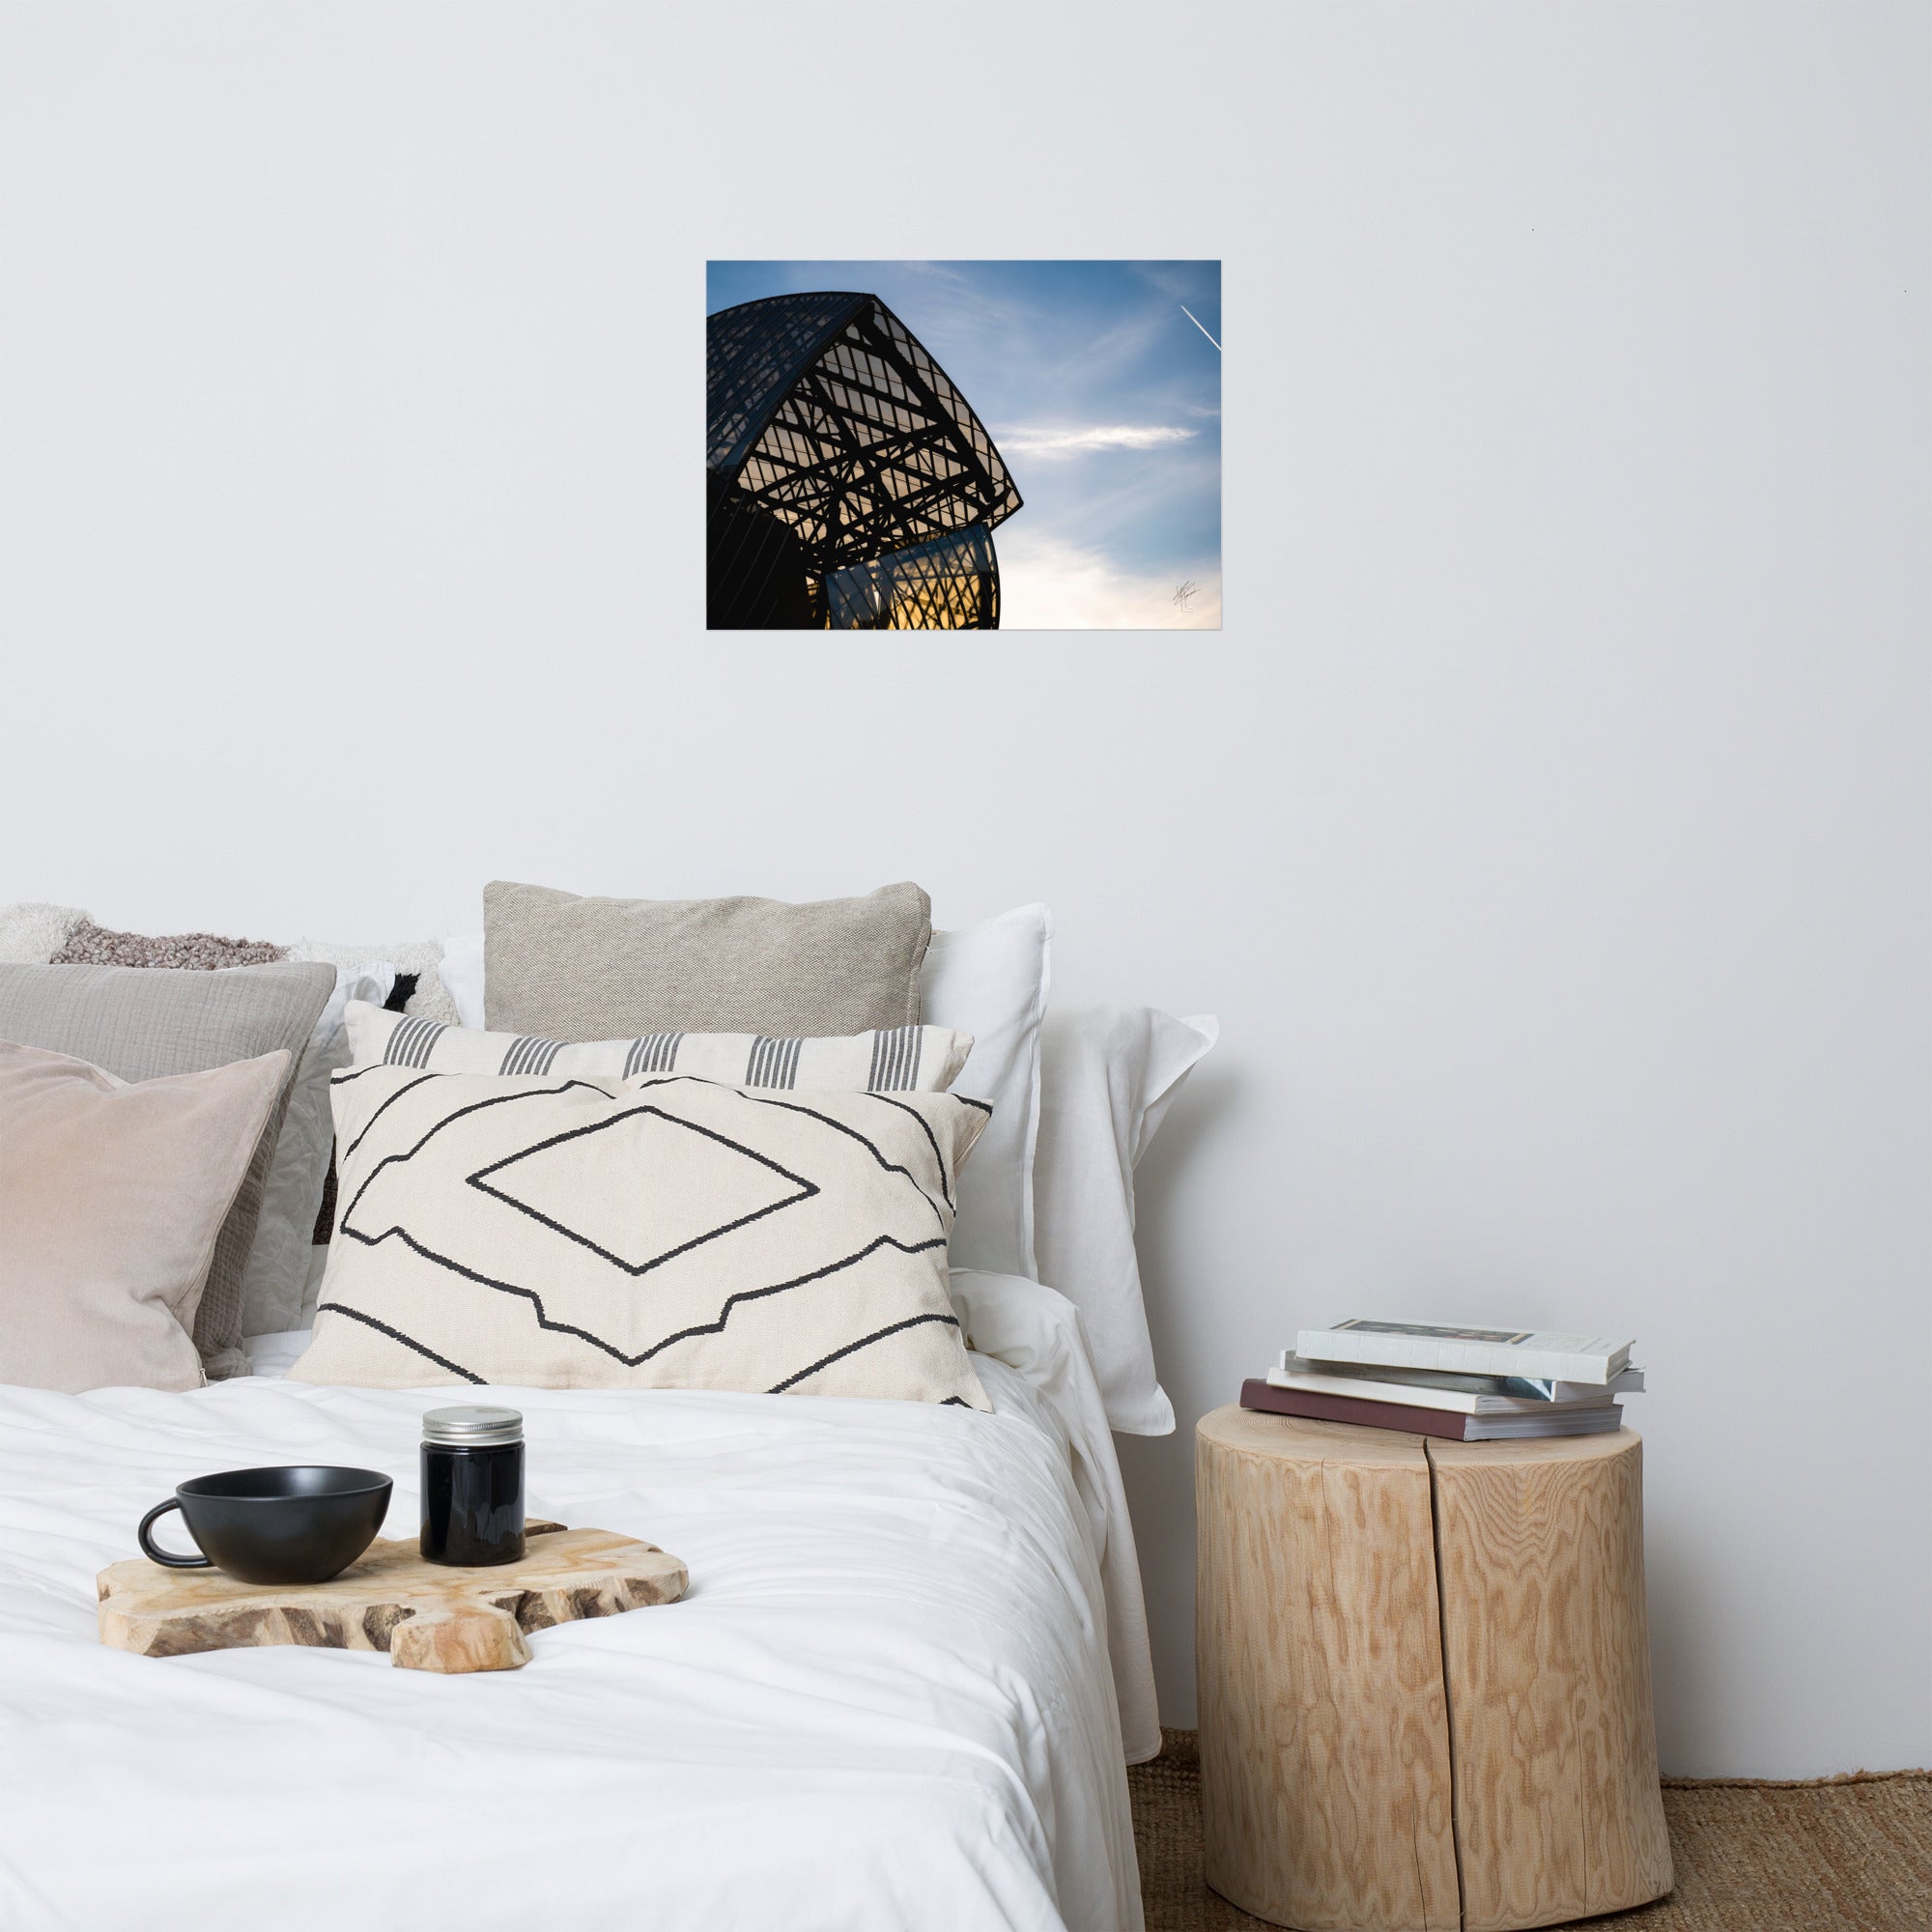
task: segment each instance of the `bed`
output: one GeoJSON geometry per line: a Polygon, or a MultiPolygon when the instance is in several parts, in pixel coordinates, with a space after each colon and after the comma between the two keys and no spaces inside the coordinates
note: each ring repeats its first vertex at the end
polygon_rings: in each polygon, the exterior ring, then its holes
{"type": "Polygon", "coordinates": [[[384,1656],[288,1648],[156,1660],[118,1654],[96,1642],[94,1576],[131,1551],[133,1523],[185,1474],[295,1458],[382,1467],[396,1479],[388,1534],[415,1523],[417,1417],[450,1391],[306,1386],[279,1379],[294,1349],[256,1343],[253,1374],[186,1393],[0,1391],[0,1697],[10,1747],[0,1757],[0,1922],[14,1932],[58,1927],[518,1927],[625,1922],[713,1928],[1137,1928],[1142,1920],[1123,1765],[1158,1747],[1137,1570],[1105,1417],[1073,1306],[1035,1282],[959,1271],[952,1283],[992,1413],[917,1403],[680,1391],[503,1390],[526,1415],[532,1513],[652,1540],[687,1560],[693,1585],[682,1603],[543,1633],[525,1670],[450,1680],[394,1669],[384,1656]]]}
{"type": "Polygon", "coordinates": [[[1111,1434],[1173,1426],[1154,1370],[1133,1247],[1133,1162],[1213,1027],[1126,1008],[1048,1010],[1050,916],[1037,904],[935,935],[916,886],[818,904],[593,900],[498,882],[485,891],[486,932],[444,946],[371,949],[86,931],[56,907],[0,908],[0,1928],[546,1928],[583,1921],[710,1927],[1135,1930],[1143,1923],[1124,1768],[1160,1747],[1141,1584],[1111,1434]],[[690,1566],[681,1601],[541,1632],[524,1669],[454,1678],[397,1669],[381,1654],[292,1647],[140,1658],[98,1642],[96,1576],[134,1552],[134,1525],[186,1477],[261,1463],[337,1463],[391,1475],[390,1537],[414,1535],[421,1416],[473,1384],[524,1412],[531,1515],[655,1542],[690,1566]]]}

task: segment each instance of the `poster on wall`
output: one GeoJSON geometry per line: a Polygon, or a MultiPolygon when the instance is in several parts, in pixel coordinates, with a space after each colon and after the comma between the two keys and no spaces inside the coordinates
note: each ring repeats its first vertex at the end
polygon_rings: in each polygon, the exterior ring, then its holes
{"type": "Polygon", "coordinates": [[[712,261],[707,266],[707,628],[714,630],[1218,630],[1221,626],[1219,262],[1021,261],[911,262],[712,261]]]}

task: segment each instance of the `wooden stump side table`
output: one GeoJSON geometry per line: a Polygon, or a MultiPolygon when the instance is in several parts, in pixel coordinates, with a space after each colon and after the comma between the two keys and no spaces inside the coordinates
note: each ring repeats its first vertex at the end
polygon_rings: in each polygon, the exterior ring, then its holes
{"type": "Polygon", "coordinates": [[[1529,1442],[1470,1444],[1223,1407],[1197,1426],[1198,1581],[1197,1644],[1206,1871],[1210,1886],[1247,1912],[1304,1932],[1508,1932],[1639,1905],[1669,1890],[1673,1879],[1656,1764],[1643,1581],[1640,1441],[1634,1433],[1529,1442]]]}

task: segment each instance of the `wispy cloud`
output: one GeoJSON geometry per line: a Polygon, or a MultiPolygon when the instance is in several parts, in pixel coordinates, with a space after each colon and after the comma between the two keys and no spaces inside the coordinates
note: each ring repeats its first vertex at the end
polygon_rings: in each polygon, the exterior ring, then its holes
{"type": "Polygon", "coordinates": [[[1127,568],[1101,550],[1042,536],[1023,537],[1017,522],[1000,537],[1001,624],[1005,630],[1220,630],[1221,599],[1218,566],[1208,560],[1192,575],[1158,575],[1127,568]]]}
{"type": "Polygon", "coordinates": [[[1019,428],[999,432],[996,439],[1003,451],[1035,455],[1054,455],[1111,449],[1146,450],[1166,447],[1191,439],[1198,433],[1192,428],[1151,425],[1099,425],[1077,429],[1019,428]]]}

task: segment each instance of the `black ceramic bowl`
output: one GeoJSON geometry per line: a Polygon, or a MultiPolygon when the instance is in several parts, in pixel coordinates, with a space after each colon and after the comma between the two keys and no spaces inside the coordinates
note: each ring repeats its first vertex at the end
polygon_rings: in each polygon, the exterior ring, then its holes
{"type": "Polygon", "coordinates": [[[373,1470],[325,1465],[297,1465],[234,1470],[181,1483],[174,1496],[149,1512],[138,1528],[140,1548],[151,1560],[172,1568],[217,1567],[242,1581],[260,1584],[319,1583],[338,1575],[364,1552],[381,1528],[390,1498],[392,1479],[373,1470]],[[159,1516],[178,1508],[203,1555],[175,1555],[155,1545],[150,1530],[159,1516]]]}

